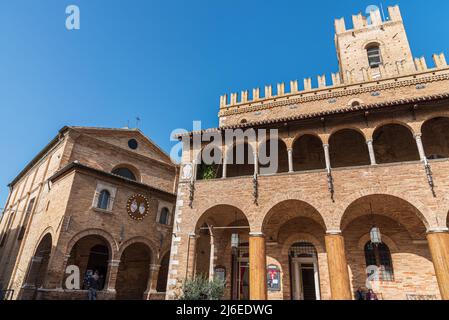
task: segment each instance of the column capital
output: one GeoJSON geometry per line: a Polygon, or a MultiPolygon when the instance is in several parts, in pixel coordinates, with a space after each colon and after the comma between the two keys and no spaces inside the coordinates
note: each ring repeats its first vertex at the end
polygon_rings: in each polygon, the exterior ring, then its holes
{"type": "Polygon", "coordinates": [[[326,235],[342,235],[342,231],[339,229],[328,229],[330,230],[326,230],[326,235]]]}
{"type": "Polygon", "coordinates": [[[265,237],[264,233],[262,232],[250,232],[249,235],[251,237],[265,237]]]}
{"type": "Polygon", "coordinates": [[[118,267],[120,263],[120,260],[109,260],[108,262],[108,266],[113,267],[118,267]]]}
{"type": "Polygon", "coordinates": [[[415,139],[421,139],[422,135],[422,133],[415,133],[414,136],[415,139]]]}
{"type": "Polygon", "coordinates": [[[373,139],[367,139],[366,142],[368,144],[372,144],[373,143],[373,139]]]}
{"type": "Polygon", "coordinates": [[[158,271],[160,269],[161,265],[157,264],[150,264],[150,270],[153,271],[158,271]]]}
{"type": "Polygon", "coordinates": [[[445,227],[433,227],[435,228],[430,228],[427,230],[427,234],[442,233],[449,233],[449,228],[445,227]]]}
{"type": "Polygon", "coordinates": [[[329,144],[327,143],[323,143],[323,147],[325,148],[328,148],[329,146],[329,144]]]}

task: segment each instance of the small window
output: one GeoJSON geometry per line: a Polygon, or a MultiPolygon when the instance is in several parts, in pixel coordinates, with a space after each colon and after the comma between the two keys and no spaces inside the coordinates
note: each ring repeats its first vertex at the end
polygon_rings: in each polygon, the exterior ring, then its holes
{"type": "Polygon", "coordinates": [[[35,198],[32,198],[29,202],[26,212],[27,217],[29,215],[30,215],[33,209],[35,201],[35,198]]]}
{"type": "Polygon", "coordinates": [[[374,278],[377,280],[386,281],[394,281],[394,275],[393,268],[390,251],[387,245],[383,243],[378,244],[374,244],[369,241],[365,246],[365,256],[366,266],[378,266],[378,277],[374,278]]]}
{"type": "Polygon", "coordinates": [[[130,170],[127,168],[122,167],[115,169],[111,172],[114,174],[131,180],[136,181],[137,180],[135,174],[130,170]]]}
{"type": "Polygon", "coordinates": [[[370,68],[378,68],[381,64],[382,63],[380,47],[377,45],[373,45],[369,47],[368,46],[367,51],[368,59],[370,68]]]}
{"type": "Polygon", "coordinates": [[[98,199],[97,208],[105,210],[109,209],[110,195],[109,191],[105,190],[102,190],[99,195],[98,199]]]}
{"type": "Polygon", "coordinates": [[[168,208],[164,207],[161,211],[159,219],[159,223],[164,225],[168,225],[169,223],[169,216],[170,212],[169,212],[168,208]]]}
{"type": "Polygon", "coordinates": [[[20,229],[17,240],[19,241],[23,240],[25,233],[26,229],[25,226],[22,226],[20,229]]]}
{"type": "Polygon", "coordinates": [[[8,234],[9,233],[5,232],[2,237],[0,243],[0,247],[3,247],[5,244],[8,234]]]}
{"type": "Polygon", "coordinates": [[[138,148],[138,143],[136,139],[131,139],[128,141],[128,145],[130,149],[135,150],[138,148]]]}

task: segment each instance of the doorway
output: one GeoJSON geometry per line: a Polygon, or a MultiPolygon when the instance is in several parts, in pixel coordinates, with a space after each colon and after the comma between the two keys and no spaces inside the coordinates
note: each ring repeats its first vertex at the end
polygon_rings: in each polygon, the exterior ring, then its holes
{"type": "Polygon", "coordinates": [[[292,295],[292,300],[320,300],[319,274],[317,256],[315,248],[312,244],[305,242],[299,242],[292,245],[290,252],[291,289],[292,295]]]}

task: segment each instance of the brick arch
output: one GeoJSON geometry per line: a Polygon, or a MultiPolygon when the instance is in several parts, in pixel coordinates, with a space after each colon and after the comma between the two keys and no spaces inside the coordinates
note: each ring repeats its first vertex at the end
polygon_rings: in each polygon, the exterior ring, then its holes
{"type": "Polygon", "coordinates": [[[124,251],[129,247],[134,244],[138,243],[143,244],[148,247],[148,248],[150,252],[151,263],[154,264],[158,261],[158,257],[157,256],[158,250],[156,249],[156,245],[153,244],[152,241],[147,238],[141,236],[137,236],[130,239],[121,244],[117,255],[118,260],[120,260],[124,251]]]}
{"type": "Polygon", "coordinates": [[[441,112],[424,115],[420,118],[421,122],[419,124],[419,133],[422,133],[422,128],[426,122],[438,118],[445,118],[449,119],[449,111],[441,111],[441,112]]]}
{"type": "Polygon", "coordinates": [[[110,252],[110,259],[114,261],[119,249],[119,247],[117,243],[112,236],[112,235],[105,231],[101,229],[89,229],[80,232],[71,238],[66,248],[66,255],[70,255],[72,249],[75,244],[80,240],[88,236],[98,236],[104,239],[105,241],[108,245],[110,252]]]}
{"type": "Polygon", "coordinates": [[[52,242],[52,249],[53,247],[55,238],[54,236],[54,232],[52,227],[47,227],[41,234],[36,243],[33,250],[33,253],[34,255],[39,246],[42,240],[49,234],[51,238],[52,242]]]}
{"type": "Polygon", "coordinates": [[[290,249],[292,245],[298,242],[304,241],[313,244],[318,254],[319,253],[324,253],[325,249],[321,242],[313,235],[312,235],[308,233],[298,233],[290,236],[285,240],[282,246],[281,253],[284,257],[284,255],[288,255],[290,249]]]}
{"type": "Polygon", "coordinates": [[[293,148],[293,146],[297,140],[298,140],[304,136],[311,135],[309,136],[313,136],[319,139],[324,145],[325,141],[323,141],[322,136],[318,133],[316,131],[308,130],[309,131],[304,131],[297,134],[294,137],[291,144],[293,148]]]}
{"type": "Polygon", "coordinates": [[[189,231],[196,234],[199,227],[205,223],[209,222],[209,224],[213,223],[215,224],[217,220],[215,219],[218,217],[214,217],[214,211],[219,211],[217,210],[223,209],[223,210],[227,208],[236,210],[241,216],[243,218],[247,221],[251,231],[252,229],[250,220],[245,212],[249,212],[249,210],[242,209],[237,205],[233,203],[221,203],[219,204],[215,204],[211,206],[205,208],[201,208],[196,212],[201,212],[191,221],[194,221],[194,225],[191,226],[192,230],[189,231]]]}
{"type": "Polygon", "coordinates": [[[366,134],[363,130],[356,126],[348,125],[350,126],[345,126],[337,128],[334,128],[329,132],[329,136],[328,141],[332,138],[332,136],[344,130],[349,130],[354,131],[362,135],[365,139],[366,140],[368,140],[368,138],[366,134]]]}
{"type": "Polygon", "coordinates": [[[416,132],[415,128],[409,124],[407,122],[395,119],[387,119],[376,123],[376,124],[372,129],[372,135],[379,129],[385,126],[390,125],[400,125],[408,129],[412,134],[414,136],[420,132],[416,132]]]}
{"type": "Polygon", "coordinates": [[[351,195],[343,200],[334,210],[334,214],[333,229],[341,230],[342,226],[343,219],[348,210],[352,204],[359,200],[373,196],[381,196],[392,197],[403,201],[409,205],[412,208],[416,210],[416,215],[417,217],[425,227],[427,229],[433,226],[433,220],[428,219],[432,216],[430,210],[421,201],[403,194],[399,194],[395,192],[384,190],[379,190],[365,189],[351,195]]]}
{"type": "Polygon", "coordinates": [[[307,199],[286,194],[280,197],[275,197],[275,200],[271,201],[260,210],[263,214],[258,216],[256,225],[261,229],[256,231],[262,231],[269,220],[275,213],[273,210],[277,207],[281,205],[285,204],[289,202],[297,202],[304,205],[312,211],[314,217],[304,216],[313,220],[319,224],[326,230],[326,218],[319,212],[324,212],[316,208],[320,208],[317,203],[313,203],[312,199],[307,199]]]}

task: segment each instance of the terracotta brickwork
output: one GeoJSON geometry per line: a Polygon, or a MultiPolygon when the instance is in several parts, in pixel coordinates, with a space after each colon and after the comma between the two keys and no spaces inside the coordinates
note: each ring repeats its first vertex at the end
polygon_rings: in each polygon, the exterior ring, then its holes
{"type": "MultiPolygon", "coordinates": [[[[170,249],[172,226],[160,224],[158,220],[161,209],[165,207],[173,214],[176,189],[175,183],[177,168],[161,150],[137,130],[71,127],[62,129],[59,135],[24,171],[11,185],[11,194],[0,224],[1,235],[5,240],[0,250],[2,288],[13,289],[15,299],[87,299],[87,291],[67,290],[65,283],[67,265],[79,266],[82,279],[88,269],[99,268],[104,288],[98,297],[111,300],[118,296],[123,299],[154,298],[160,299],[160,293],[156,293],[157,271],[163,257],[170,249]],[[134,220],[127,213],[127,199],[136,194],[143,194],[148,200],[148,215],[141,221],[134,220]],[[110,173],[117,167],[129,168],[137,178],[135,182],[110,173]],[[110,196],[107,207],[98,210],[99,192],[108,189],[110,196]],[[129,139],[135,139],[138,143],[138,149],[133,149],[128,146],[129,139]],[[22,241],[17,239],[21,226],[25,226],[25,233],[22,241]],[[43,239],[51,238],[51,246],[42,249],[43,239]],[[26,208],[33,197],[36,203],[28,214],[26,208]],[[142,261],[136,266],[134,260],[142,261]],[[46,266],[40,265],[44,259],[46,266]]],[[[174,218],[169,218],[170,225],[174,218]]]]}
{"type": "Polygon", "coordinates": [[[218,266],[226,270],[226,299],[260,298],[263,287],[260,264],[275,265],[280,269],[280,289],[267,292],[267,299],[350,299],[359,287],[373,287],[380,299],[445,299],[448,286],[444,274],[447,263],[434,264],[431,257],[446,260],[445,236],[437,237],[433,246],[427,240],[430,234],[446,234],[449,208],[447,173],[449,153],[447,132],[449,128],[448,97],[449,71],[443,54],[433,55],[435,66],[429,69],[424,59],[413,59],[399,8],[390,7],[388,21],[382,21],[379,11],[372,12],[369,20],[361,15],[354,16],[354,30],[348,30],[343,20],[336,20],[336,42],[340,71],[332,75],[332,85],[328,84],[324,76],[319,76],[319,88],[312,88],[310,79],[304,80],[304,90],[299,90],[297,81],[292,81],[288,93],[283,83],[278,84],[276,93],[267,85],[263,96],[259,89],[254,89],[251,97],[247,91],[220,98],[220,128],[180,135],[184,148],[178,194],[167,293],[167,299],[175,298],[184,280],[195,275],[195,270],[213,270],[218,266]],[[212,166],[215,178],[205,174],[201,153],[207,142],[198,147],[191,140],[203,134],[217,134],[226,129],[277,129],[278,137],[257,137],[257,141],[219,141],[214,152],[221,154],[222,160],[212,166]],[[262,164],[255,165],[248,159],[260,160],[262,147],[269,139],[278,139],[278,168],[269,174],[261,172],[262,164]],[[249,260],[255,264],[249,267],[241,256],[254,234],[265,242],[266,259],[249,250],[249,260]],[[245,164],[227,164],[232,160],[227,154],[244,143],[245,164]],[[381,59],[377,65],[367,51],[375,43],[380,49],[381,59]],[[382,236],[381,244],[372,244],[370,234],[373,226],[379,228],[382,236]],[[252,280],[249,296],[235,293],[246,289],[246,267],[252,280]],[[377,280],[368,281],[368,265],[380,269],[377,280]],[[201,239],[206,236],[200,232],[202,226],[212,230],[213,241],[201,239]],[[194,178],[189,178],[189,167],[194,167],[194,178]],[[216,255],[212,259],[207,243],[216,255]],[[238,239],[238,246],[230,239],[238,239]]]}

